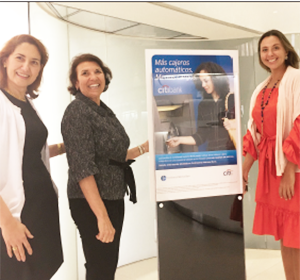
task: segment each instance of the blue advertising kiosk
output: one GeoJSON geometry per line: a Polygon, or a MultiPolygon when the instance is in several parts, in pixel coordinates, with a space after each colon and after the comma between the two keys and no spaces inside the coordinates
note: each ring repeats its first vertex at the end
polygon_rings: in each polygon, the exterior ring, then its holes
{"type": "Polygon", "coordinates": [[[146,63],[150,157],[150,177],[157,206],[157,223],[159,274],[159,280],[220,280],[245,279],[244,244],[242,214],[242,195],[241,151],[238,70],[238,51],[186,50],[146,50],[146,63]]]}

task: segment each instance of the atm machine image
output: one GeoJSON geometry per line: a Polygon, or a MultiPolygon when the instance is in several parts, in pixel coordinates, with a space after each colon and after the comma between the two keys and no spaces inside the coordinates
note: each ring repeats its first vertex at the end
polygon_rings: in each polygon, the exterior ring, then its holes
{"type": "Polygon", "coordinates": [[[192,94],[186,94],[182,95],[154,96],[156,105],[152,107],[157,108],[153,115],[154,117],[155,145],[156,154],[171,154],[176,153],[197,152],[199,147],[186,145],[181,145],[177,147],[171,148],[166,145],[166,141],[171,138],[177,136],[189,136],[193,135],[196,131],[196,122],[194,106],[194,102],[192,94]]]}

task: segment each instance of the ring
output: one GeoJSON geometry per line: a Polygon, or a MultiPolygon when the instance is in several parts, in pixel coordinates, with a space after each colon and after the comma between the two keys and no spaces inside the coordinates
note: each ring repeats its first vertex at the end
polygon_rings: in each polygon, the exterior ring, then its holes
{"type": "Polygon", "coordinates": [[[12,250],[15,251],[19,248],[16,247],[12,247],[12,250]]]}

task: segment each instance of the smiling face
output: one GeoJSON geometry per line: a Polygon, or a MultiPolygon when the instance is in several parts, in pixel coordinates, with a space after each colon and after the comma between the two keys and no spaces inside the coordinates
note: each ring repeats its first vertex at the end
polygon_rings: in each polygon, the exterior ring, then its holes
{"type": "Polygon", "coordinates": [[[204,70],[201,70],[200,73],[200,79],[202,83],[202,87],[203,87],[207,94],[211,94],[215,93],[215,91],[214,84],[213,84],[211,76],[204,70]]]}
{"type": "Polygon", "coordinates": [[[7,88],[12,91],[21,91],[26,92],[28,86],[32,84],[36,79],[41,69],[41,56],[36,46],[28,43],[22,43],[15,48],[14,52],[10,54],[8,58],[4,62],[4,67],[6,68],[7,78],[7,88]]]}
{"type": "Polygon", "coordinates": [[[100,96],[103,91],[105,87],[105,80],[104,73],[101,68],[96,62],[91,61],[87,61],[79,64],[76,69],[77,75],[77,77],[76,88],[80,90],[82,94],[98,104],[99,106],[100,102],[100,96]]]}
{"type": "Polygon", "coordinates": [[[271,70],[271,72],[278,70],[284,69],[286,67],[285,62],[285,58],[288,53],[287,52],[284,48],[281,42],[277,36],[268,36],[270,37],[266,37],[261,41],[260,48],[260,57],[263,64],[271,70]]]}

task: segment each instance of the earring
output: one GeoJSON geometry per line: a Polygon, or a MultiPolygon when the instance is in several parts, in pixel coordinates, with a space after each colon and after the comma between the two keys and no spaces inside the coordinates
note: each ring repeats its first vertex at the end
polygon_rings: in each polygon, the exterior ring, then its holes
{"type": "Polygon", "coordinates": [[[286,55],[285,60],[289,59],[288,58],[288,55],[286,55]]]}

